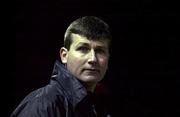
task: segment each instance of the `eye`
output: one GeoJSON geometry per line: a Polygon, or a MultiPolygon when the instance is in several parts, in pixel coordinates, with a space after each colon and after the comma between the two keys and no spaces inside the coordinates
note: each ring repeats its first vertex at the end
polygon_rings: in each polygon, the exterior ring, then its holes
{"type": "Polygon", "coordinates": [[[98,48],[100,49],[96,49],[96,53],[101,53],[101,54],[105,53],[105,50],[98,48]]]}
{"type": "Polygon", "coordinates": [[[85,46],[81,46],[77,48],[77,50],[82,52],[86,52],[90,49],[89,48],[85,46]]]}

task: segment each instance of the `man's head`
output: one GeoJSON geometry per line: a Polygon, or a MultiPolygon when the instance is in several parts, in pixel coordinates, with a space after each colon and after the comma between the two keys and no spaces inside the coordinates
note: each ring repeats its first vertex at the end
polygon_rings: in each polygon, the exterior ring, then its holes
{"type": "Polygon", "coordinates": [[[107,23],[106,23],[102,20],[96,17],[92,16],[87,16],[80,18],[72,22],[68,28],[67,29],[64,36],[64,47],[69,50],[70,47],[72,42],[72,34],[78,34],[80,35],[88,38],[88,40],[106,40],[110,41],[108,43],[110,44],[111,36],[112,36],[110,32],[110,29],[107,23]]]}
{"type": "Polygon", "coordinates": [[[62,47],[60,51],[60,55],[62,62],[62,63],[66,64],[68,70],[74,75],[81,81],[87,85],[94,85],[103,78],[105,74],[108,67],[109,53],[109,49],[111,37],[111,35],[109,27],[105,22],[100,19],[96,17],[91,16],[87,16],[78,19],[71,23],[69,27],[67,29],[65,33],[64,40],[64,47],[62,47]]]}

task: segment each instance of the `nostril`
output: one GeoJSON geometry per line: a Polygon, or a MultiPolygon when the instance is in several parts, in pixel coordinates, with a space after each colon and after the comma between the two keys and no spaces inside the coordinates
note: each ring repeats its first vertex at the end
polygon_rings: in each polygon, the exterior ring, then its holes
{"type": "Polygon", "coordinates": [[[89,60],[88,63],[89,64],[93,66],[96,66],[97,65],[97,61],[95,60],[89,60]]]}

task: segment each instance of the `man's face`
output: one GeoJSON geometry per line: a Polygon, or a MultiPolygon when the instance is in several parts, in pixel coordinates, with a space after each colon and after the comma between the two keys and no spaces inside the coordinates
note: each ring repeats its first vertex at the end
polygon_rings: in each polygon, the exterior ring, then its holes
{"type": "Polygon", "coordinates": [[[67,65],[67,69],[81,81],[87,83],[96,83],[99,81],[103,78],[108,67],[109,51],[108,42],[107,40],[101,41],[88,40],[86,37],[76,34],[72,34],[73,41],[70,47],[69,51],[65,49],[64,52],[65,54],[63,60],[61,61],[67,65]]]}

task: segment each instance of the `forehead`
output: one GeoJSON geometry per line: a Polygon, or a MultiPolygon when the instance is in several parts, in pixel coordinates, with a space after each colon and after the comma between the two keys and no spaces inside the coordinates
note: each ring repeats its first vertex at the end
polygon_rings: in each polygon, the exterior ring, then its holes
{"type": "Polygon", "coordinates": [[[82,36],[78,34],[72,34],[72,40],[73,38],[72,45],[72,46],[76,46],[82,44],[86,44],[87,46],[87,44],[91,45],[100,46],[107,48],[108,48],[108,40],[90,40],[86,37],[82,36]]]}

